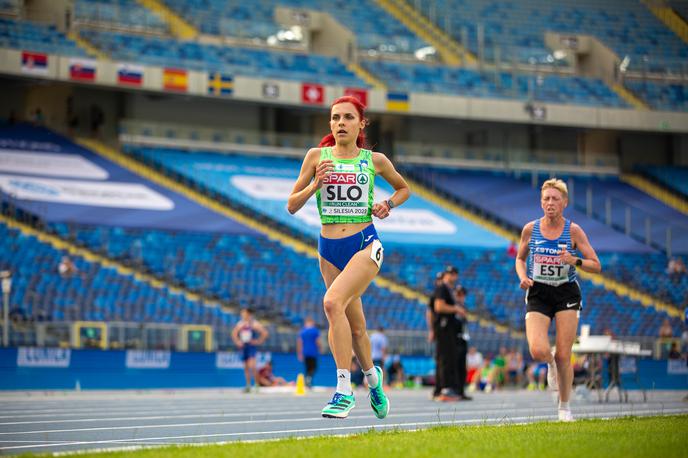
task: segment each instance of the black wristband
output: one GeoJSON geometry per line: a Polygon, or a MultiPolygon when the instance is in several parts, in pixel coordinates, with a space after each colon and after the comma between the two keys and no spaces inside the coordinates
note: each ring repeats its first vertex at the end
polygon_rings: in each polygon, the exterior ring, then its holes
{"type": "Polygon", "coordinates": [[[575,263],[575,264],[577,267],[581,267],[583,263],[583,259],[581,258],[577,258],[577,259],[575,263]]]}

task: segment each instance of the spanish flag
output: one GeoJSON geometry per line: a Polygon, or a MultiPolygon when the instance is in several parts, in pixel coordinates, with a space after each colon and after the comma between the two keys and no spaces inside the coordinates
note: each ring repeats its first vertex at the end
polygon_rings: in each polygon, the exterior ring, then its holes
{"type": "Polygon", "coordinates": [[[168,90],[182,92],[187,92],[188,82],[188,75],[186,70],[167,68],[165,68],[163,74],[163,89],[168,90]]]}
{"type": "Polygon", "coordinates": [[[232,95],[233,91],[233,77],[228,75],[224,75],[218,72],[215,72],[208,75],[208,94],[212,95],[221,96],[227,96],[232,95]]]}
{"type": "Polygon", "coordinates": [[[396,92],[387,92],[387,109],[390,111],[401,111],[405,112],[409,110],[409,98],[408,93],[396,92]]]}

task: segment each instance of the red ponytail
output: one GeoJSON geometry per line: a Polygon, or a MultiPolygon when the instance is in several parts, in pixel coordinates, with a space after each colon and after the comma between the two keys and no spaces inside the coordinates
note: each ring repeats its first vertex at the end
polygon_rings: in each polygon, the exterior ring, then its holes
{"type": "MultiPolygon", "coordinates": [[[[361,120],[365,120],[365,111],[366,107],[358,98],[351,96],[344,96],[335,100],[331,106],[331,108],[340,103],[349,103],[353,104],[357,111],[361,120]]],[[[330,133],[323,137],[318,146],[319,147],[330,147],[335,146],[336,142],[332,133],[330,133]]],[[[367,146],[367,141],[365,133],[362,128],[359,132],[356,142],[357,147],[364,148],[367,146]]]]}

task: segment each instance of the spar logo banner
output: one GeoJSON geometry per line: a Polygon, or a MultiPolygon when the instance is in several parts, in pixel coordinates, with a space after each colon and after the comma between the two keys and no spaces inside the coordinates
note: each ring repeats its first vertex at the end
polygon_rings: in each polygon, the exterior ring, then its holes
{"type": "Polygon", "coordinates": [[[126,368],[145,369],[169,369],[171,358],[171,351],[139,350],[127,350],[126,355],[126,368]]]}
{"type": "Polygon", "coordinates": [[[104,182],[94,182],[74,180],[63,180],[44,178],[7,175],[0,174],[0,190],[20,200],[40,201],[100,207],[138,209],[164,211],[171,211],[174,207],[174,203],[166,197],[142,184],[134,183],[104,182]]]}
{"type": "MultiPolygon", "coordinates": [[[[241,359],[241,354],[237,352],[216,352],[216,360],[215,364],[217,369],[243,369],[244,365],[243,361],[241,359]]],[[[262,367],[266,362],[271,361],[271,352],[257,352],[256,357],[256,363],[257,367],[262,367]]]]}
{"type": "Polygon", "coordinates": [[[0,172],[6,172],[33,175],[39,175],[102,180],[107,179],[109,175],[107,171],[80,155],[70,154],[38,153],[7,149],[0,151],[0,172]]]}
{"type": "Polygon", "coordinates": [[[39,367],[62,368],[68,368],[71,360],[71,350],[59,348],[45,348],[19,347],[17,354],[17,367],[39,367]]]}

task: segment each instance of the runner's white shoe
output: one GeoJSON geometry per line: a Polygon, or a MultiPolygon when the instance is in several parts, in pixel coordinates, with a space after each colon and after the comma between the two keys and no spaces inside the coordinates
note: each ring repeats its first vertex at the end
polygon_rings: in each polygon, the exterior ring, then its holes
{"type": "Polygon", "coordinates": [[[558,420],[561,422],[571,422],[575,421],[570,410],[559,409],[558,412],[558,420]]]}

